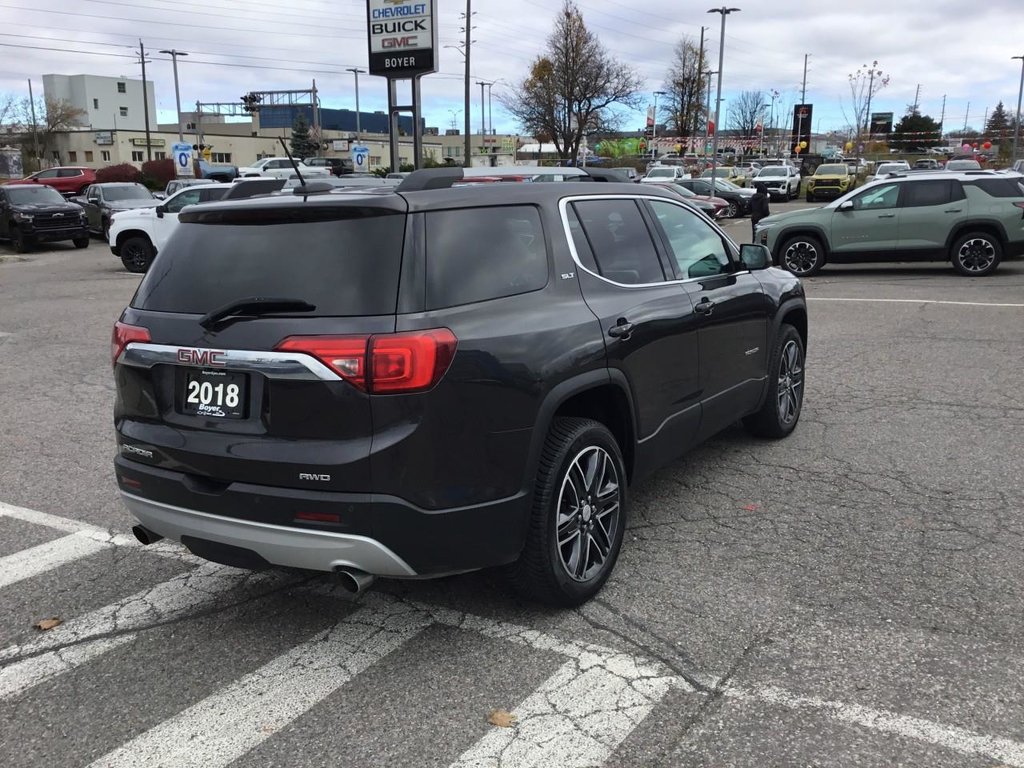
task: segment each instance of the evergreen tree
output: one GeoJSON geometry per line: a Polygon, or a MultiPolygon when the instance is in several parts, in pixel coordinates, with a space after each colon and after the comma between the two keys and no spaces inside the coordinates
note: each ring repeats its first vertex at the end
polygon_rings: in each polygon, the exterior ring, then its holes
{"type": "Polygon", "coordinates": [[[935,119],[916,111],[910,111],[895,125],[889,141],[890,146],[903,151],[912,151],[940,145],[942,140],[942,133],[940,124],[935,119]]]}
{"type": "Polygon", "coordinates": [[[1002,101],[1000,101],[991,114],[985,127],[984,131],[987,138],[997,143],[1001,140],[1007,137],[1010,133],[1011,122],[1010,117],[1005,109],[1002,101]]]}
{"type": "Polygon", "coordinates": [[[314,156],[317,154],[319,148],[317,142],[311,139],[309,124],[303,112],[299,112],[296,117],[292,127],[292,133],[290,141],[291,148],[291,152],[296,158],[303,159],[314,156]]]}

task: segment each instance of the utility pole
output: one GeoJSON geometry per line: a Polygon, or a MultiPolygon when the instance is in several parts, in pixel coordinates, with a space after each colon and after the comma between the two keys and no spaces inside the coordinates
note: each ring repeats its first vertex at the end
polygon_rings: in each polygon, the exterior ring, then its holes
{"type": "Polygon", "coordinates": [[[345,71],[353,72],[355,79],[355,95],[356,117],[356,140],[359,141],[361,130],[360,102],[359,85],[359,74],[366,72],[358,68],[349,68],[345,71]]]}
{"type": "MultiPolygon", "coordinates": [[[[34,150],[37,163],[41,170],[41,163],[38,130],[31,79],[28,79],[28,83],[30,98],[30,107],[33,130],[33,138],[34,150]]],[[[1019,107],[1018,112],[1019,115],[1019,107]]]]}
{"type": "Polygon", "coordinates": [[[658,114],[657,109],[658,99],[659,95],[666,95],[666,92],[662,91],[653,91],[654,99],[654,119],[652,127],[651,150],[651,154],[652,158],[656,157],[656,149],[655,145],[657,136],[657,118],[658,114]]]}
{"type": "Polygon", "coordinates": [[[1022,94],[1024,94],[1024,55],[1011,57],[1011,59],[1020,59],[1022,62],[1022,69],[1019,90],[1014,133],[1014,137],[1012,149],[1013,153],[1013,159],[1016,160],[1018,153],[1018,144],[1020,131],[1021,113],[1022,94]]]}
{"type": "Polygon", "coordinates": [[[965,134],[966,133],[968,125],[970,106],[970,102],[967,102],[967,106],[965,116],[964,126],[963,130],[965,134]]]}
{"type": "Polygon", "coordinates": [[[719,69],[717,75],[717,88],[715,118],[715,131],[712,141],[712,172],[711,176],[712,188],[717,188],[715,174],[717,163],[717,157],[718,137],[720,133],[720,125],[721,91],[724,62],[724,41],[726,21],[726,17],[733,12],[737,12],[742,9],[723,6],[719,8],[708,9],[707,13],[719,13],[721,17],[721,26],[719,60],[719,69]]]}
{"type": "MultiPolygon", "coordinates": [[[[481,90],[481,137],[486,136],[486,114],[485,89],[488,84],[484,81],[477,81],[477,85],[479,85],[481,90]]],[[[481,141],[483,141],[482,137],[481,141]]]]}
{"type": "Polygon", "coordinates": [[[711,98],[711,76],[718,72],[709,70],[703,73],[707,82],[707,100],[706,113],[705,136],[703,152],[706,161],[706,157],[710,140],[711,110],[710,112],[711,98]]]}
{"type": "MultiPolygon", "coordinates": [[[[699,61],[697,71],[698,74],[696,87],[693,94],[698,98],[702,88],[701,77],[704,71],[704,34],[707,27],[701,26],[700,39],[700,46],[699,61]]],[[[691,135],[693,142],[692,151],[696,152],[695,138],[697,135],[699,120],[699,108],[697,105],[696,98],[693,98],[694,105],[693,129],[691,135]]]]}
{"type": "Polygon", "coordinates": [[[464,78],[464,150],[465,154],[464,167],[471,167],[472,163],[471,158],[472,151],[471,136],[471,97],[470,93],[471,83],[471,38],[472,30],[471,19],[472,15],[471,0],[466,0],[465,23],[465,38],[464,63],[465,67],[464,78]]]}
{"type": "Polygon", "coordinates": [[[488,112],[487,123],[488,131],[489,135],[495,135],[495,132],[493,124],[492,97],[492,88],[495,83],[488,83],[487,88],[487,108],[488,112]]]}
{"type": "Polygon", "coordinates": [[[181,115],[180,95],[177,62],[177,56],[187,56],[188,53],[175,50],[176,49],[169,49],[167,50],[161,50],[160,53],[170,55],[172,59],[173,72],[175,91],[177,115],[179,142],[183,142],[183,129],[181,115]]]}
{"type": "Polygon", "coordinates": [[[148,107],[148,89],[146,79],[146,63],[144,46],[140,38],[140,57],[142,72],[142,80],[145,132],[147,162],[152,160],[152,150],[150,142],[150,131],[148,107]]]}
{"type": "Polygon", "coordinates": [[[808,59],[810,54],[805,54],[804,57],[803,76],[802,80],[801,101],[802,104],[806,104],[806,94],[807,72],[808,59]]]}
{"type": "Polygon", "coordinates": [[[921,87],[921,84],[917,84],[914,103],[913,102],[912,113],[915,114],[919,111],[919,99],[921,87]]]}
{"type": "Polygon", "coordinates": [[[944,129],[944,119],[946,103],[946,94],[944,94],[942,99],[942,103],[940,119],[939,123],[940,125],[940,140],[942,137],[942,132],[944,129]]]}

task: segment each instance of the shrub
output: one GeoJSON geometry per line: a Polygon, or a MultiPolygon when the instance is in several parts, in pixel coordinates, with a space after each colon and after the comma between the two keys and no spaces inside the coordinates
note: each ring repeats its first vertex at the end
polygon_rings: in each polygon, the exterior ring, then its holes
{"type": "Polygon", "coordinates": [[[96,174],[96,182],[140,182],[142,178],[140,170],[130,163],[124,163],[99,169],[96,174]]]}
{"type": "Polygon", "coordinates": [[[149,187],[153,189],[164,189],[169,181],[173,180],[176,176],[174,160],[170,158],[147,161],[142,164],[142,169],[141,173],[143,182],[149,187]]]}

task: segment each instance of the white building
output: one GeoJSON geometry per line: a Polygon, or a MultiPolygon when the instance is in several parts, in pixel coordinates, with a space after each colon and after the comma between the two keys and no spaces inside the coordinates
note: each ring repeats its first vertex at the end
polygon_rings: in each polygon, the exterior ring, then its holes
{"type": "MultiPolygon", "coordinates": [[[[120,130],[145,131],[145,118],[142,80],[123,77],[107,77],[88,75],[71,75],[47,74],[43,77],[44,96],[48,100],[64,100],[85,113],[78,123],[80,127],[96,130],[120,130]]],[[[147,80],[147,97],[151,130],[157,127],[156,102],[153,83],[147,80]]]]}

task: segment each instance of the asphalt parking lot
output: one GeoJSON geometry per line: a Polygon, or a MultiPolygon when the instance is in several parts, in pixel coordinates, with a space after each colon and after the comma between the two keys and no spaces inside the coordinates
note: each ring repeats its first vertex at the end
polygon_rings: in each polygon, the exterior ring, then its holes
{"type": "MultiPolygon", "coordinates": [[[[944,264],[831,267],[806,282],[811,315],[805,411],[795,435],[779,443],[753,440],[738,428],[723,434],[633,489],[631,521],[618,567],[599,599],[576,611],[543,610],[515,599],[485,573],[417,583],[382,581],[356,604],[329,577],[295,573],[250,574],[193,560],[175,546],[137,547],[114,486],[109,339],[111,325],[139,282],[96,240],[86,251],[63,245],[21,256],[0,247],[0,766],[39,766],[573,766],[1024,766],[1024,403],[1020,384],[1024,346],[1024,261],[1007,262],[990,278],[966,279],[944,264]],[[516,715],[511,729],[488,724],[495,709],[516,715]],[[50,617],[63,623],[44,632],[32,625],[50,617]]],[[[750,222],[746,218],[725,225],[738,240],[749,241],[750,222]]]]}

